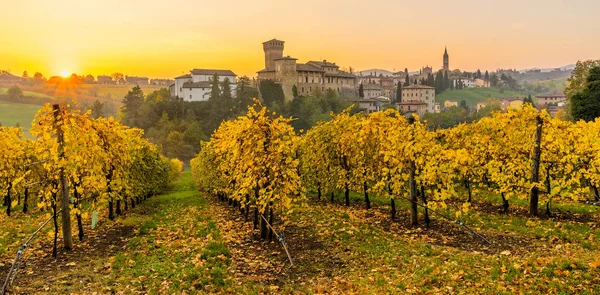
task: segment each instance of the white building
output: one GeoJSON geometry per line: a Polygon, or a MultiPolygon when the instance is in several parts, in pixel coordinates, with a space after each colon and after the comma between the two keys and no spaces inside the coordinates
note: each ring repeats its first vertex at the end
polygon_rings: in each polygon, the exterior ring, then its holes
{"type": "Polygon", "coordinates": [[[430,86],[422,85],[411,85],[406,87],[402,87],[402,99],[401,103],[415,102],[424,103],[427,105],[426,112],[435,113],[435,88],[430,86]]]}
{"type": "Polygon", "coordinates": [[[353,101],[354,103],[358,105],[358,107],[365,115],[382,110],[383,110],[386,105],[390,105],[391,103],[391,99],[383,96],[379,96],[381,97],[373,98],[368,98],[360,99],[353,101]]]}
{"type": "Polygon", "coordinates": [[[384,96],[385,94],[383,87],[373,84],[363,84],[363,87],[364,99],[375,99],[381,96],[384,96]]]}
{"type": "Polygon", "coordinates": [[[207,101],[210,97],[212,86],[212,79],[214,74],[218,75],[219,82],[221,83],[228,79],[231,84],[230,85],[231,91],[234,96],[237,88],[237,75],[229,70],[201,69],[194,69],[188,74],[175,78],[175,83],[170,86],[170,91],[172,96],[182,98],[186,101],[207,101]]]}
{"type": "MultiPolygon", "coordinates": [[[[473,88],[477,87],[477,83],[475,79],[463,78],[462,77],[460,81],[461,81],[463,85],[463,88],[473,88]]],[[[459,81],[458,79],[454,79],[454,86],[456,89],[459,81]]]]}

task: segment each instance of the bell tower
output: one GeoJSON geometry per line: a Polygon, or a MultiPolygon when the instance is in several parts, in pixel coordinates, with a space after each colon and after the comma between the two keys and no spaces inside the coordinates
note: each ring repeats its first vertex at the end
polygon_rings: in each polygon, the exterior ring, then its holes
{"type": "Polygon", "coordinates": [[[275,39],[273,39],[263,43],[263,47],[265,55],[265,70],[275,70],[275,60],[283,57],[284,43],[286,42],[275,39]]]}
{"type": "Polygon", "coordinates": [[[444,71],[448,72],[450,71],[449,64],[449,56],[447,51],[447,47],[446,46],[445,51],[443,57],[443,67],[444,71]]]}

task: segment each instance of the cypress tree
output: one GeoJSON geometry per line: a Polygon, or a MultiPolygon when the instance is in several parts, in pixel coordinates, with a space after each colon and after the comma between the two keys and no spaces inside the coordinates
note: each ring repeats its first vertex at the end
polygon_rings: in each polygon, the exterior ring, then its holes
{"type": "Polygon", "coordinates": [[[400,80],[397,85],[396,100],[396,102],[401,102],[402,100],[402,83],[400,80]]]}
{"type": "Polygon", "coordinates": [[[364,90],[362,82],[359,87],[359,96],[362,100],[364,97],[364,90]]]}
{"type": "Polygon", "coordinates": [[[209,99],[212,100],[216,100],[220,97],[221,93],[219,82],[219,77],[217,73],[216,72],[213,76],[211,80],[211,95],[209,99]]]}
{"type": "Polygon", "coordinates": [[[450,87],[449,82],[450,84],[449,80],[448,73],[447,71],[444,71],[444,86],[443,90],[445,91],[446,90],[450,87]]]}

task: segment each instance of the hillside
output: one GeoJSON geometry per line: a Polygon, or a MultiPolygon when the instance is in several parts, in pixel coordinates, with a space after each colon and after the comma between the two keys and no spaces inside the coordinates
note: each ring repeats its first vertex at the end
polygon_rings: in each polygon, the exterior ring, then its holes
{"type": "Polygon", "coordinates": [[[18,123],[24,130],[26,136],[29,136],[29,130],[32,121],[36,112],[40,109],[39,105],[28,104],[24,104],[5,102],[0,102],[0,123],[4,126],[14,126],[18,123]]]}
{"type": "Polygon", "coordinates": [[[476,106],[477,103],[485,101],[491,98],[520,97],[524,97],[528,95],[525,93],[510,91],[505,91],[501,92],[495,88],[467,88],[469,89],[455,90],[449,90],[442,93],[436,96],[436,102],[442,103],[447,100],[453,100],[459,102],[465,100],[469,106],[476,106]]]}

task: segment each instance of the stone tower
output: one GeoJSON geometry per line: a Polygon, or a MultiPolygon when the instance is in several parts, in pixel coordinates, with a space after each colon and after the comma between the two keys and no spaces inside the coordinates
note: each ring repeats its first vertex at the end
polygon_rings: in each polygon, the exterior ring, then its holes
{"type": "Polygon", "coordinates": [[[447,48],[445,48],[445,51],[443,57],[443,67],[444,71],[448,72],[450,71],[449,64],[449,54],[448,56],[447,48]]]}
{"type": "Polygon", "coordinates": [[[275,70],[275,60],[283,57],[284,42],[276,39],[272,39],[263,43],[263,47],[265,54],[265,70],[275,70]]]}

